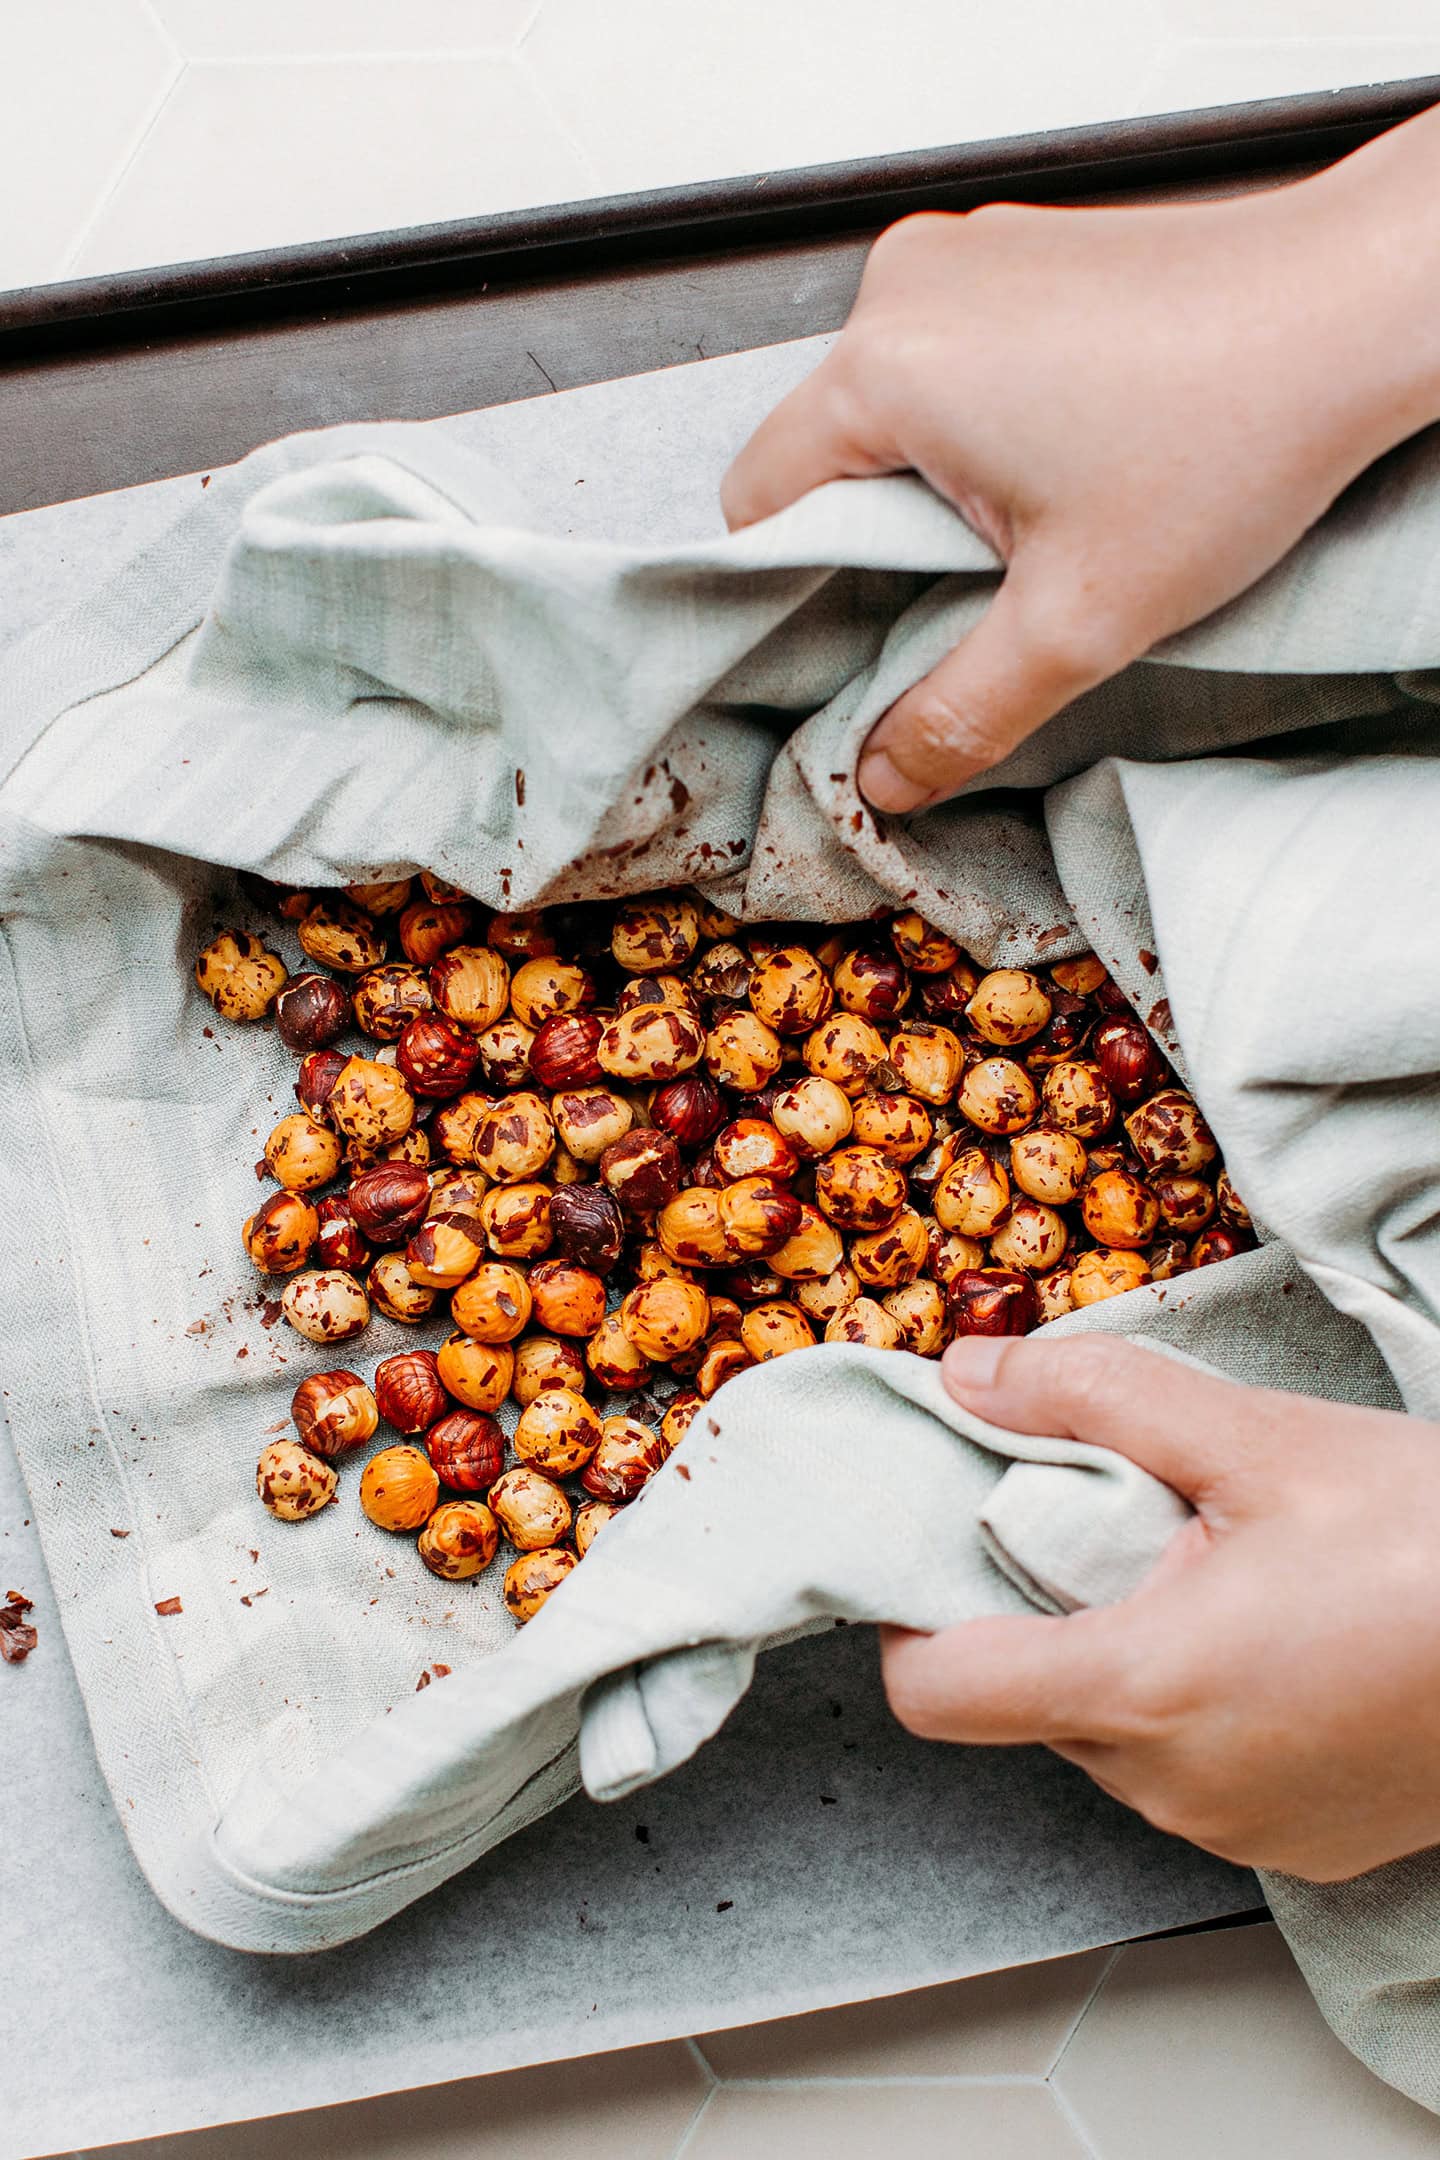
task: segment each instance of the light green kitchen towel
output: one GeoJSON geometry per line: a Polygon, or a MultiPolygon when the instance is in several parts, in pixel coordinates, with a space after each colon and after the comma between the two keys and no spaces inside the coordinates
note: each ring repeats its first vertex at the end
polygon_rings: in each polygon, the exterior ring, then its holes
{"type": "MultiPolygon", "coordinates": [[[[237,906],[229,866],[309,885],[429,866],[502,908],[691,880],[746,915],[845,918],[913,903],[990,962],[1054,958],[1093,943],[1190,1077],[1268,1238],[1258,1253],[1055,1324],[1120,1330],[1166,1352],[1248,1379],[1440,1416],[1440,770],[1440,450],[1423,438],[1370,474],[1254,592],[1075,705],[961,801],[903,822],[875,818],[854,792],[855,753],[874,717],[985,608],[996,565],[959,519],[912,479],[834,485],[750,533],[659,552],[538,535],[495,475],[432,434],[394,426],[295,439],[246,459],[159,541],[9,658],[0,681],[0,990],[6,1120],[0,1194],[26,1245],[10,1269],[8,1413],[32,1492],[102,1762],[139,1860],[170,1909],[200,1931],[250,1949],[320,1948],[368,1929],[576,1788],[619,1794],[685,1758],[726,1715],[765,1643],[837,1617],[934,1627],[976,1613],[1113,1600],[1140,1579],[1184,1514],[1173,1494],[1103,1451],[994,1431],[956,1409],[920,1360],[835,1347],[806,1352],[733,1382],[635,1507],[518,1638],[492,1589],[426,1582],[349,1504],[296,1531],[259,1515],[248,1466],[315,1354],[271,1324],[235,1239],[256,1189],[248,1164],[288,1097],[290,1063],[269,1035],[216,1027],[188,977],[195,948],[237,906]],[[453,1677],[416,1694],[416,1668],[438,1657],[453,1677]]],[[[1345,1886],[1265,1885],[1328,2018],[1382,2076],[1440,2108],[1440,1865],[1428,1854],[1345,1886]]],[[[366,1357],[402,1339],[378,1325],[366,1357]]]]}

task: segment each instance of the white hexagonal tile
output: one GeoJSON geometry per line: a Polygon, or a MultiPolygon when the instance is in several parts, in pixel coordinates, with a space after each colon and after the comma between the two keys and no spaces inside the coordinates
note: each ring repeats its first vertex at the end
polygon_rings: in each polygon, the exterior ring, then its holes
{"type": "Polygon", "coordinates": [[[153,0],[154,6],[185,56],[198,59],[293,57],[302,54],[321,56],[502,49],[514,43],[534,15],[537,0],[426,0],[418,7],[413,0],[245,0],[243,5],[217,4],[217,0],[153,0]]]}
{"type": "Polygon", "coordinates": [[[181,66],[177,56],[141,0],[16,0],[4,10],[0,110],[0,289],[60,277],[68,250],[138,142],[181,66]]]}
{"type": "Polygon", "coordinates": [[[1361,35],[1375,39],[1424,35],[1435,30],[1434,0],[1366,0],[1362,9],[1354,0],[1161,0],[1163,12],[1176,34],[1196,38],[1286,38],[1311,41],[1334,37],[1349,40],[1361,35]]]}
{"type": "Polygon", "coordinates": [[[1091,2160],[1043,2085],[902,2085],[720,2089],[712,2098],[682,2148],[684,2160],[832,2160],[873,2160],[876,2153],[895,2152],[910,2160],[1091,2160]]]}
{"type": "Polygon", "coordinates": [[[1438,21],[1428,39],[1378,39],[1358,36],[1347,39],[1193,40],[1175,45],[1146,81],[1142,109],[1154,113],[1183,111],[1440,73],[1440,25],[1438,21]]]}

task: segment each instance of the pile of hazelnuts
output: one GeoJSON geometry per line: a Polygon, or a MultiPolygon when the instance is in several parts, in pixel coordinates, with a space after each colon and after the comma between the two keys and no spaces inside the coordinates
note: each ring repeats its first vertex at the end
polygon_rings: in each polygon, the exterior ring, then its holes
{"type": "Polygon", "coordinates": [[[365,1463],[360,1506],[381,1528],[418,1534],[421,1561],[451,1581],[477,1576],[509,1545],[503,1596],[518,1620],[531,1616],[617,1510],[633,1502],[707,1400],[734,1374],[823,1340],[937,1356],[955,1335],[1019,1335],[1064,1313],[1245,1251],[1255,1236],[1201,1113],[1097,958],[986,971],[914,911],[846,927],[741,923],[690,893],[495,915],[426,872],[332,894],[249,884],[294,930],[309,967],[294,976],[262,937],[227,929],[200,954],[195,977],[223,1017],[273,1022],[299,1063],[294,1111],[269,1133],[260,1170],[279,1187],[243,1226],[245,1251],[263,1275],[286,1277],[284,1318],[317,1346],[349,1341],[379,1312],[417,1326],[449,1300],[444,1340],[383,1359],[369,1384],[348,1368],[310,1375],[291,1404],[297,1436],[263,1450],[259,1496],[278,1517],[303,1520],[336,1497],[334,1461],[388,1426],[397,1437],[365,1463]],[[602,1416],[588,1391],[645,1411],[602,1416]],[[510,1402],[519,1414],[508,1440],[497,1414],[510,1402]]]}

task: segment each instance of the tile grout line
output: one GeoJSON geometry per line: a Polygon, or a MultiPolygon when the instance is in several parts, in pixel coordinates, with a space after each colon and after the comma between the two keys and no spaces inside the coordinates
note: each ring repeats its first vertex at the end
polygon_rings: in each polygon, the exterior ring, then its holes
{"type": "Polygon", "coordinates": [[[1044,2074],[1047,2081],[1053,2077],[1089,2011],[1108,1981],[1128,1944],[1122,1943],[1113,1946],[1108,1958],[1066,2029],[1044,2074]]]}
{"type": "Polygon", "coordinates": [[[530,65],[523,51],[517,46],[509,56],[511,64],[529,85],[538,103],[559,135],[576,157],[582,172],[590,182],[592,194],[603,193],[597,171],[587,148],[558,110],[540,73],[530,65]]]}
{"type": "Polygon", "coordinates": [[[170,52],[175,63],[183,67],[187,57],[160,13],[155,0],[139,0],[142,11],[147,15],[157,35],[170,52]]]}
{"type": "Polygon", "coordinates": [[[703,2097],[672,2151],[670,2160],[683,2160],[683,2156],[692,2143],[702,2121],[714,2102],[720,2089],[719,2081],[712,2081],[710,2089],[703,2097]]]}
{"type": "Polygon", "coordinates": [[[1084,2160],[1102,2160],[1098,2150],[1075,2110],[1067,2094],[1047,2080],[1046,2088],[1060,2116],[1077,2141],[1084,2160]]]}
{"type": "Polygon", "coordinates": [[[696,2037],[692,2035],[687,2037],[683,2043],[700,2068],[709,2086],[713,2087],[720,2082],[717,2074],[704,2054],[696,2037]]]}
{"type": "Polygon", "coordinates": [[[99,222],[105,208],[113,198],[145,146],[187,72],[189,64],[181,58],[140,130],[110,181],[102,189],[91,210],[58,262],[53,282],[62,281],[69,273],[77,257],[99,222]]]}
{"type": "Polygon", "coordinates": [[[470,59],[506,60],[513,57],[516,48],[513,44],[488,42],[451,47],[386,48],[334,51],[318,50],[204,55],[189,58],[187,64],[197,69],[226,69],[340,66],[351,63],[373,67],[398,61],[452,62],[470,59]]]}
{"type": "Polygon", "coordinates": [[[758,2091],[781,2090],[847,2091],[862,2087],[890,2089],[979,2089],[1028,2087],[1043,2088],[1049,2082],[1041,2073],[911,2073],[888,2076],[882,2074],[746,2077],[716,2078],[717,2086],[726,2090],[758,2091]]]}
{"type": "Polygon", "coordinates": [[[520,31],[513,41],[511,50],[517,53],[530,37],[538,22],[545,0],[535,0],[520,31]]]}

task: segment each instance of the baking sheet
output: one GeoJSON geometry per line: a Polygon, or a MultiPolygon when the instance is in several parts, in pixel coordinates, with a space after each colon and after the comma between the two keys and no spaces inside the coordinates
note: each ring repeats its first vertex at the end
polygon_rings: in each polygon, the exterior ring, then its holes
{"type": "MultiPolygon", "coordinates": [[[[135,1870],[95,1764],[13,1462],[0,1463],[0,1574],[36,1599],[42,1645],[26,1666],[0,1671],[0,1719],[11,1833],[0,1841],[0,1949],[20,2002],[0,2073],[0,2160],[263,2115],[894,1991],[1249,1908],[1259,1901],[1251,1876],[1153,1833],[1043,1751],[954,1750],[910,1740],[885,1715],[869,1633],[842,1629],[773,1654],[732,1726],[697,1761],[635,1803],[602,1810],[581,1797],[360,1943],[312,1959],[261,1961],[205,1943],[172,1923],[135,1870]]],[[[438,422],[505,468],[550,530],[662,541],[718,528],[715,481],[755,420],[813,364],[825,341],[811,341],[438,422]]],[[[195,476],[0,522],[0,638],[68,604],[100,565],[144,539],[201,480],[195,476]]]]}

